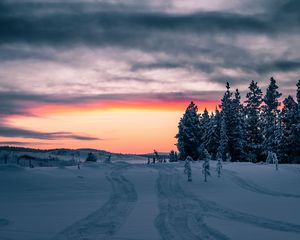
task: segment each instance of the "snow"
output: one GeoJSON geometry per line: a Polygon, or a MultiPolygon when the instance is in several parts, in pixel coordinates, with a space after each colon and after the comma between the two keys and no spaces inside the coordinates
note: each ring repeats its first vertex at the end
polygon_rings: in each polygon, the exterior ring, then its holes
{"type": "Polygon", "coordinates": [[[136,164],[125,162],[115,162],[111,164],[96,163],[82,164],[80,171],[77,166],[67,167],[46,167],[24,168],[13,165],[0,165],[0,239],[5,240],[96,239],[129,239],[133,240],[144,239],[244,239],[300,239],[300,187],[300,165],[280,165],[277,172],[274,165],[245,163],[223,163],[221,177],[217,177],[216,166],[217,161],[211,161],[211,175],[205,183],[202,171],[202,162],[195,162],[191,164],[193,177],[193,182],[188,182],[184,173],[184,163],[150,164],[136,164]]]}

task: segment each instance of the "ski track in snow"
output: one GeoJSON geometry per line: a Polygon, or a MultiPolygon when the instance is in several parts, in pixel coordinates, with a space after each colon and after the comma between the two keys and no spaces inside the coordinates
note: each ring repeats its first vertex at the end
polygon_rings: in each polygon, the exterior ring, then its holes
{"type": "Polygon", "coordinates": [[[112,238],[114,234],[118,231],[121,225],[125,222],[127,217],[130,213],[134,206],[137,199],[137,194],[135,190],[134,185],[129,181],[122,175],[122,171],[127,167],[123,164],[119,164],[115,167],[114,167],[109,177],[106,178],[109,180],[112,186],[112,193],[110,199],[99,209],[93,212],[86,217],[74,223],[56,235],[52,240],[85,240],[108,239],[112,238]]]}
{"type": "Polygon", "coordinates": [[[300,195],[287,193],[284,193],[270,190],[245,180],[236,175],[236,173],[232,171],[228,170],[223,170],[223,174],[226,175],[235,183],[242,188],[247,190],[250,191],[257,193],[268,195],[276,197],[299,198],[300,198],[300,195]]]}
{"type": "Polygon", "coordinates": [[[229,238],[212,228],[211,228],[204,223],[198,201],[192,198],[185,193],[180,186],[178,180],[179,176],[177,171],[174,169],[168,168],[168,170],[159,169],[159,176],[156,184],[159,201],[160,212],[156,219],[155,224],[160,234],[162,239],[166,240],[201,239],[214,239],[225,240],[229,238]]]}
{"type": "Polygon", "coordinates": [[[278,231],[290,232],[300,234],[300,225],[293,224],[269,219],[248,214],[234,210],[222,207],[211,201],[196,197],[190,193],[184,191],[180,185],[179,180],[180,177],[176,169],[162,166],[159,170],[159,176],[156,184],[159,201],[160,214],[157,216],[155,224],[163,240],[192,239],[229,239],[226,235],[207,225],[204,220],[207,216],[223,219],[227,219],[268,229],[278,231]]]}

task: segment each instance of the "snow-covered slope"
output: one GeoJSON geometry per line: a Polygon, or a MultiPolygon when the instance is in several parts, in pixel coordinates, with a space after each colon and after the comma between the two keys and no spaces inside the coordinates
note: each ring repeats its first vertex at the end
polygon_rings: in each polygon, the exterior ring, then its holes
{"type": "Polygon", "coordinates": [[[79,170],[75,167],[50,168],[46,167],[29,169],[10,165],[0,165],[0,240],[8,240],[87,239],[152,239],[282,239],[300,239],[300,165],[280,165],[277,172],[272,165],[258,165],[246,163],[232,163],[223,165],[222,176],[218,178],[214,168],[216,162],[211,162],[211,171],[212,175],[205,184],[200,163],[192,163],[193,182],[188,182],[183,172],[183,163],[161,164],[150,165],[116,162],[112,164],[95,163],[91,164],[83,164],[79,170]]]}

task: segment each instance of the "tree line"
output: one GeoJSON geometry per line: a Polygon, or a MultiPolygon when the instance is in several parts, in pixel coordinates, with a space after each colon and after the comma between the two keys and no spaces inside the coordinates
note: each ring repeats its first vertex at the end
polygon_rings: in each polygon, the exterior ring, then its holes
{"type": "Polygon", "coordinates": [[[195,160],[200,160],[205,159],[205,151],[208,151],[214,160],[219,155],[223,161],[246,161],[257,162],[266,161],[267,157],[270,153],[278,155],[278,160],[282,163],[300,163],[300,79],[296,85],[296,100],[290,95],[281,102],[279,99],[282,95],[279,90],[276,80],[272,77],[264,95],[257,82],[252,80],[249,86],[245,101],[242,104],[240,93],[237,88],[233,93],[230,88],[230,84],[226,82],[226,90],[221,100],[220,107],[210,114],[205,107],[204,113],[198,113],[198,108],[194,102],[190,103],[178,124],[178,132],[176,136],[179,155],[179,159],[184,160],[189,156],[195,160]]]}

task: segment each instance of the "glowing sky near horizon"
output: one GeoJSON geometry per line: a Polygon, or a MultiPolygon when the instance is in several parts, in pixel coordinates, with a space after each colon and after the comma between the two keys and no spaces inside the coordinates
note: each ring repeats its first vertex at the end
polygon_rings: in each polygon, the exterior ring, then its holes
{"type": "Polygon", "coordinates": [[[154,148],[161,152],[176,149],[174,145],[178,122],[190,101],[196,101],[201,112],[206,107],[210,110],[214,110],[223,94],[226,81],[230,82],[232,89],[239,88],[243,97],[251,80],[257,80],[264,91],[271,76],[275,77],[284,96],[295,93],[295,85],[300,76],[300,12],[300,2],[296,0],[240,0],[188,0],[184,1],[174,0],[99,0],[77,1],[65,0],[0,1],[0,144],[44,148],[75,148],[88,147],[118,152],[136,153],[151,152],[154,148]]]}

